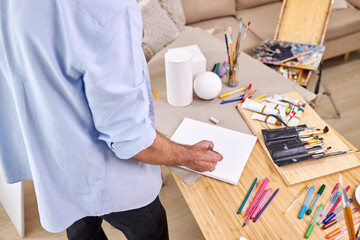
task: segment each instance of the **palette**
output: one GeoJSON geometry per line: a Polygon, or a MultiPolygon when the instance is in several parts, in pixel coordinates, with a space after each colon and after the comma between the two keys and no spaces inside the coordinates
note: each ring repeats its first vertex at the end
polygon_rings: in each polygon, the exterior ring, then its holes
{"type": "Polygon", "coordinates": [[[325,46],[310,44],[304,44],[300,43],[277,40],[266,40],[261,43],[259,49],[257,47],[258,53],[254,55],[255,58],[263,63],[281,66],[291,67],[312,70],[317,70],[324,54],[325,46]]]}
{"type": "MultiPolygon", "coordinates": [[[[332,174],[360,166],[360,153],[353,153],[336,156],[328,157],[316,160],[309,160],[285,166],[279,167],[274,164],[268,151],[265,145],[261,131],[261,129],[266,129],[267,127],[264,122],[262,122],[255,120],[250,120],[253,112],[239,107],[242,105],[238,105],[237,108],[246,121],[251,130],[258,138],[265,151],[269,157],[269,161],[271,162],[282,177],[287,185],[292,185],[332,174]]],[[[308,126],[314,126],[323,129],[326,125],[330,129],[328,133],[320,135],[326,142],[326,147],[331,146],[332,148],[330,152],[334,152],[343,150],[354,149],[354,147],[341,136],[330,126],[308,105],[307,105],[304,112],[301,116],[300,124],[305,124],[308,126]]],[[[286,96],[305,102],[305,100],[296,92],[288,92],[290,93],[280,94],[286,96]]],[[[282,127],[269,124],[267,125],[271,128],[277,128],[282,127]]],[[[259,100],[260,103],[265,100],[259,100]]]]}

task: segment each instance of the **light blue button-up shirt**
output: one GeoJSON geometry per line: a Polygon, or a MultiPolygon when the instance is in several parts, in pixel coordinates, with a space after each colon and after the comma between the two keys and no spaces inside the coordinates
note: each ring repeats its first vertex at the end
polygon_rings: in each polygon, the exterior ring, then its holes
{"type": "Polygon", "coordinates": [[[51,232],[63,231],[75,221],[86,216],[93,216],[143,207],[154,200],[160,191],[161,183],[160,167],[139,162],[130,158],[152,144],[156,135],[154,127],[153,107],[147,65],[141,48],[142,34],[142,26],[141,13],[135,0],[98,0],[0,0],[0,163],[7,182],[12,183],[28,179],[34,180],[41,222],[44,228],[51,232]]]}

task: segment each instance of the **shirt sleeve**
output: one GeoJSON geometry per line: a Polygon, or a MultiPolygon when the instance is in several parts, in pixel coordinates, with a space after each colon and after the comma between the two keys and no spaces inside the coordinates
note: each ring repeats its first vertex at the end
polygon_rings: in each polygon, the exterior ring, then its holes
{"type": "Polygon", "coordinates": [[[91,49],[88,50],[84,66],[84,74],[83,78],[86,95],[96,129],[99,131],[99,139],[105,141],[120,159],[129,159],[152,144],[155,138],[156,132],[152,124],[149,114],[150,103],[149,94],[146,82],[148,78],[145,74],[147,74],[143,51],[141,47],[142,35],[142,26],[141,13],[136,3],[117,14],[104,25],[100,26],[95,38],[92,40],[91,49]]]}

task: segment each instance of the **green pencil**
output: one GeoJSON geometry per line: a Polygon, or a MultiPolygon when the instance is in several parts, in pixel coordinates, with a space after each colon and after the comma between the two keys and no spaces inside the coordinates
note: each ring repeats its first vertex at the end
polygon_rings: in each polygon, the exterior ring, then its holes
{"type": "Polygon", "coordinates": [[[252,184],[246,196],[245,197],[245,198],[242,203],[238,211],[237,210],[237,214],[240,214],[241,211],[245,204],[245,203],[247,200],[255,185],[257,181],[257,179],[256,177],[252,184]]]}

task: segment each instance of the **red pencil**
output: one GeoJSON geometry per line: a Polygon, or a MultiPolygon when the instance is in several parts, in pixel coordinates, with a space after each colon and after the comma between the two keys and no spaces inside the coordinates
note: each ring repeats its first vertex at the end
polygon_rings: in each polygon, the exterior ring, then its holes
{"type": "Polygon", "coordinates": [[[247,97],[248,97],[250,89],[251,89],[252,84],[250,83],[247,89],[243,98],[242,102],[244,102],[247,97]]]}

